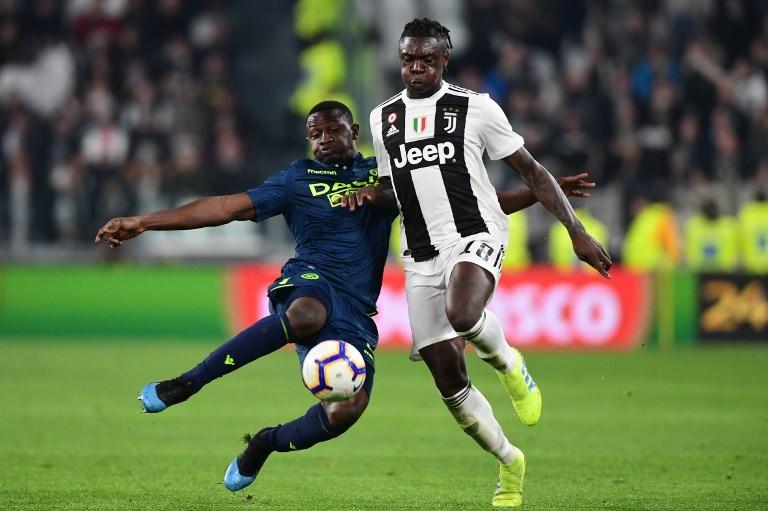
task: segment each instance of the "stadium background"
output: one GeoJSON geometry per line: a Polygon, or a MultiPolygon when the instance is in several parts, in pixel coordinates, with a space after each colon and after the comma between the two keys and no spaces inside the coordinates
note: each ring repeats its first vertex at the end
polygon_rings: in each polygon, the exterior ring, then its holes
{"type": "MultiPolygon", "coordinates": [[[[455,47],[447,79],[473,89],[489,92],[503,107],[531,150],[556,176],[588,171],[599,186],[591,199],[575,201],[587,226],[625,269],[640,273],[642,293],[633,297],[619,281],[594,283],[572,311],[569,303],[584,292],[583,276],[515,274],[532,264],[550,264],[564,271],[577,269],[566,234],[540,205],[511,217],[503,303],[515,304],[507,314],[508,332],[558,346],[580,343],[579,322],[597,321],[613,333],[592,344],[691,341],[719,337],[766,338],[768,315],[764,276],[768,271],[768,66],[767,3],[755,1],[598,1],[344,2],[339,0],[280,2],[78,0],[23,2],[0,2],[0,259],[7,263],[0,333],[39,332],[44,326],[17,308],[36,303],[18,296],[33,287],[24,277],[39,273],[13,264],[89,264],[97,274],[110,264],[200,261],[228,265],[205,293],[229,301],[239,288],[230,276],[244,273],[229,267],[240,262],[280,263],[292,254],[292,241],[281,219],[190,232],[152,233],[116,252],[90,244],[98,227],[108,218],[173,206],[201,195],[234,193],[256,185],[304,152],[303,114],[320,99],[337,98],[349,102],[363,127],[362,151],[371,155],[366,112],[400,87],[395,49],[400,25],[415,16],[430,15],[450,26],[455,47]]],[[[515,174],[493,162],[488,165],[498,188],[518,186],[515,174]]],[[[255,315],[243,312],[231,317],[219,313],[219,336],[245,323],[255,315]]],[[[401,303],[395,270],[382,297],[401,303]]],[[[407,328],[380,317],[398,340],[407,341],[407,328]]],[[[70,282],[52,278],[45,286],[69,294],[70,282]]],[[[93,279],[80,281],[81,293],[99,302],[98,293],[84,289],[93,279]]],[[[170,331],[147,320],[145,333],[170,331]]],[[[85,303],[66,316],[72,318],[94,306],[85,303]]],[[[239,296],[264,294],[257,286],[239,296]]],[[[79,326],[57,328],[76,334],[79,326]]],[[[135,302],[142,303],[139,285],[135,302]]]]}
{"type": "MultiPolygon", "coordinates": [[[[416,16],[434,17],[449,27],[455,48],[446,79],[493,95],[533,154],[556,176],[588,171],[598,186],[590,199],[573,201],[590,232],[605,243],[617,264],[612,281],[604,281],[574,262],[567,239],[540,205],[512,217],[505,276],[493,304],[511,342],[534,354],[555,425],[543,435],[554,446],[544,453],[549,486],[533,484],[532,509],[549,509],[553,501],[575,509],[683,509],[694,498],[698,509],[760,509],[768,505],[764,484],[768,462],[766,380],[768,325],[768,3],[761,0],[503,0],[433,1],[311,0],[272,2],[261,0],[0,0],[0,401],[6,420],[0,421],[1,499],[11,508],[155,508],[221,504],[197,488],[167,498],[159,482],[146,483],[144,501],[122,485],[141,478],[128,465],[157,470],[145,460],[159,448],[172,472],[188,445],[158,446],[162,424],[122,426],[129,403],[115,403],[149,378],[169,377],[265,311],[263,288],[294,250],[282,219],[195,231],[148,233],[117,251],[92,244],[96,231],[108,218],[173,206],[202,195],[234,193],[256,185],[306,151],[303,114],[318,101],[334,97],[350,104],[363,130],[362,152],[371,155],[366,112],[400,88],[396,44],[403,23],[416,16]],[[77,418],[89,417],[120,432],[116,444],[130,450],[137,431],[151,443],[106,475],[92,468],[113,439],[77,418]],[[604,453],[586,467],[568,467],[558,447],[565,437],[585,450],[619,452],[624,464],[604,453]],[[667,501],[646,489],[658,482],[649,470],[634,469],[650,452],[672,460],[655,468],[683,474],[662,489],[667,501]],[[41,494],[26,472],[44,480],[74,457],[74,469],[41,494]],[[81,449],[45,435],[45,424],[62,424],[81,449]],[[600,431],[606,443],[583,442],[588,431],[600,431]],[[87,488],[94,475],[106,481],[101,489],[87,488]],[[93,405],[85,389],[99,388],[93,405]],[[581,409],[595,414],[578,422],[581,409]],[[601,395],[600,407],[586,400],[601,395]]],[[[385,438],[410,414],[426,421],[418,398],[412,410],[392,397],[407,392],[436,405],[426,375],[397,352],[380,354],[379,408],[344,442],[400,470],[399,461],[367,446],[366,428],[385,438]],[[397,406],[397,425],[387,423],[397,406]]],[[[278,422],[300,410],[283,404],[304,399],[289,354],[278,354],[275,361],[229,379],[249,386],[262,374],[289,390],[257,393],[278,422]]],[[[401,273],[393,256],[379,303],[382,347],[403,348],[409,343],[401,273]]],[[[272,420],[271,413],[228,409],[232,382],[210,390],[218,399],[210,414],[194,419],[217,434],[232,436],[214,418],[272,420]]],[[[280,509],[294,465],[278,466],[263,504],[280,509]]],[[[445,427],[446,457],[433,462],[442,470],[457,463],[448,454],[463,441],[434,406],[435,428],[445,427]]],[[[489,161],[491,176],[500,189],[520,184],[513,172],[489,161]]],[[[404,496],[402,506],[432,506],[430,496],[396,485],[404,496]]],[[[216,452],[190,453],[198,464],[219,463],[234,446],[216,452]]],[[[212,440],[172,416],[167,424],[204,443],[212,440]]],[[[464,510],[480,504],[470,490],[451,504],[464,510]]],[[[344,499],[377,510],[375,492],[344,499]]],[[[300,459],[334,460],[333,445],[300,459]]],[[[488,387],[482,368],[470,360],[474,381],[488,387]]],[[[535,433],[516,433],[523,444],[541,445],[535,433]]],[[[192,477],[205,489],[216,471],[192,477]]],[[[341,477],[357,477],[334,465],[341,477]]],[[[427,486],[443,487],[439,476],[427,486]]]]}

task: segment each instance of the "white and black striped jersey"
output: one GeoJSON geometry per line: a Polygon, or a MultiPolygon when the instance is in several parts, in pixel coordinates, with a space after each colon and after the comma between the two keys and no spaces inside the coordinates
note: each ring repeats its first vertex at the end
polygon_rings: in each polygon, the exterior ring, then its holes
{"type": "Polygon", "coordinates": [[[490,159],[500,159],[510,155],[523,146],[523,138],[513,130],[502,109],[486,94],[481,94],[444,82],[440,90],[428,98],[410,99],[404,90],[375,108],[370,114],[370,124],[380,176],[391,176],[401,215],[402,257],[420,261],[429,260],[464,237],[486,231],[501,240],[507,240],[507,219],[501,209],[483,162],[483,153],[487,150],[490,159]]]}

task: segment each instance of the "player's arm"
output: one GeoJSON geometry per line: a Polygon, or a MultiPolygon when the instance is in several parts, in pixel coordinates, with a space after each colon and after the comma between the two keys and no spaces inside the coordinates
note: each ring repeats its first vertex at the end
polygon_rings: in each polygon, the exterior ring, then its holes
{"type": "MultiPolygon", "coordinates": [[[[504,213],[508,215],[515,212],[522,210],[538,202],[537,198],[527,186],[522,186],[510,191],[497,191],[497,197],[500,205],[504,213]]],[[[568,197],[574,197],[587,198],[591,195],[587,190],[594,188],[597,184],[584,180],[588,177],[588,173],[580,173],[582,174],[557,178],[557,182],[564,194],[568,197]]]]}
{"type": "Polygon", "coordinates": [[[608,271],[612,264],[611,258],[600,244],[588,234],[569,203],[565,195],[551,174],[540,164],[536,161],[523,146],[502,160],[519,174],[536,198],[540,202],[565,226],[572,240],[574,251],[579,258],[594,268],[606,278],[610,278],[608,271]]]}
{"type": "Polygon", "coordinates": [[[104,238],[111,248],[119,247],[123,241],[133,238],[148,230],[182,230],[221,225],[237,220],[252,220],[255,216],[255,210],[253,202],[245,192],[231,195],[207,197],[199,199],[173,209],[160,211],[137,216],[112,218],[98,232],[95,239],[96,244],[104,238]]]}
{"type": "Polygon", "coordinates": [[[342,206],[349,209],[350,211],[354,211],[365,204],[370,204],[383,209],[394,210],[398,209],[397,203],[391,179],[390,177],[382,177],[379,181],[376,186],[366,186],[343,197],[341,201],[342,206]]]}

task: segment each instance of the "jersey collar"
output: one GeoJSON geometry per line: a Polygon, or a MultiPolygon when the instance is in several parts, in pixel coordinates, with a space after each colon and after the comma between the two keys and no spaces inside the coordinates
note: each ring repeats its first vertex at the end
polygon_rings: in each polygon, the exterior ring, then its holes
{"type": "Polygon", "coordinates": [[[424,98],[420,98],[416,99],[408,97],[407,93],[407,89],[402,90],[402,99],[406,105],[412,105],[425,104],[433,102],[447,92],[449,84],[447,81],[443,80],[442,86],[435,93],[428,97],[424,98]]]}
{"type": "Polygon", "coordinates": [[[312,160],[314,164],[315,164],[326,169],[333,169],[342,171],[347,170],[351,170],[361,162],[365,159],[362,154],[358,152],[353,160],[341,163],[331,164],[327,164],[320,162],[317,160],[312,160]]]}

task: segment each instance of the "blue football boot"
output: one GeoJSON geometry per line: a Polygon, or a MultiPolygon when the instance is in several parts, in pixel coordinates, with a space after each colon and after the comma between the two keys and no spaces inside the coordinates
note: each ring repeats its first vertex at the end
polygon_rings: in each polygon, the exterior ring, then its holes
{"type": "Polygon", "coordinates": [[[245,449],[229,464],[224,477],[224,483],[227,489],[233,492],[238,491],[252,484],[260,471],[271,451],[267,449],[263,442],[260,438],[263,433],[274,428],[270,427],[261,430],[254,435],[246,435],[245,440],[247,444],[245,449]]]}
{"type": "Polygon", "coordinates": [[[191,385],[191,381],[178,378],[164,381],[157,383],[155,382],[149,383],[142,388],[137,398],[141,403],[143,407],[143,411],[149,413],[155,413],[163,411],[168,407],[186,400],[195,393],[192,389],[191,385]]]}

